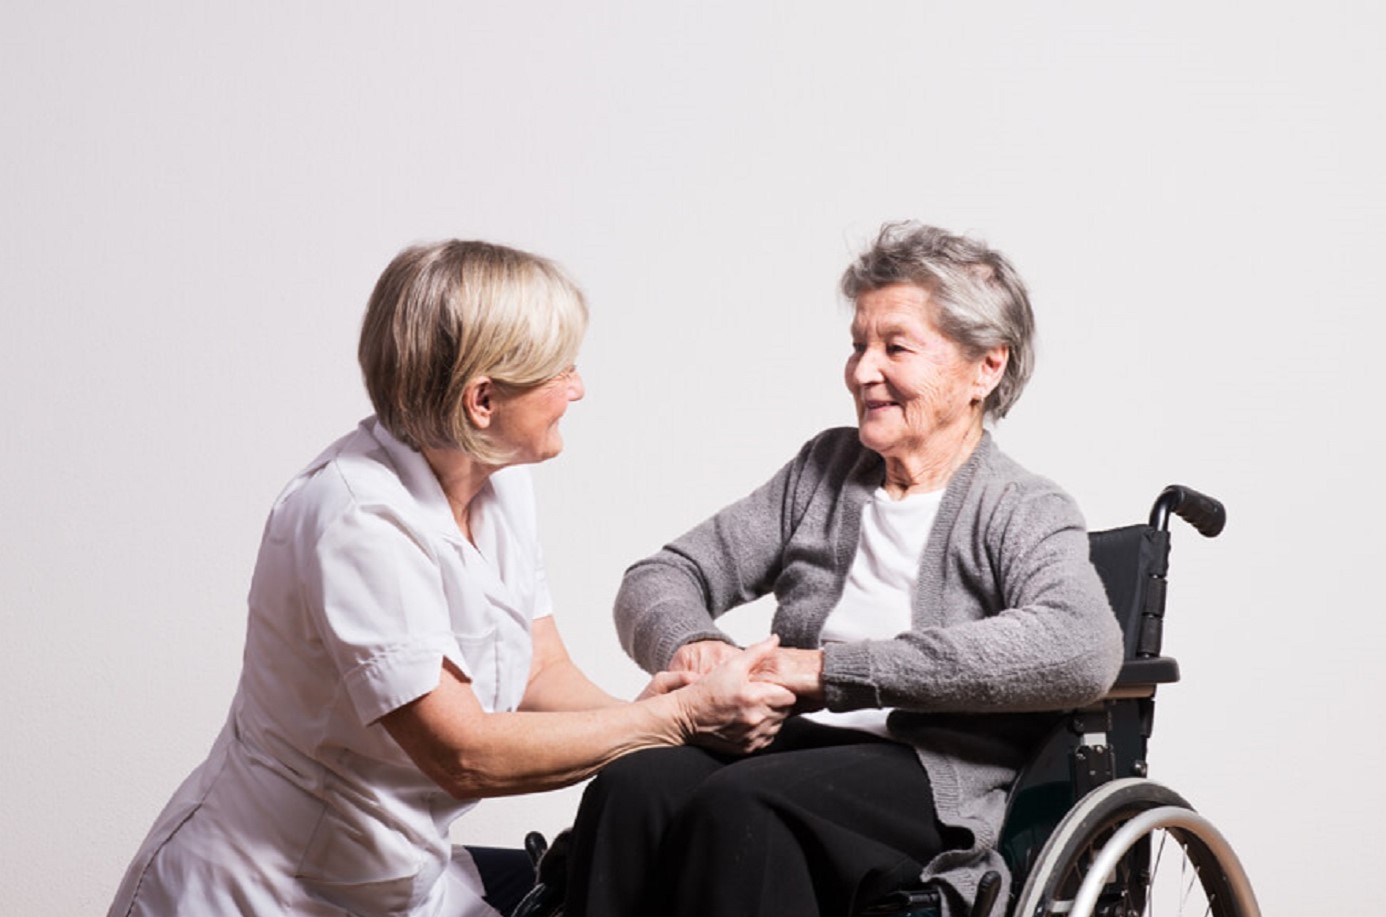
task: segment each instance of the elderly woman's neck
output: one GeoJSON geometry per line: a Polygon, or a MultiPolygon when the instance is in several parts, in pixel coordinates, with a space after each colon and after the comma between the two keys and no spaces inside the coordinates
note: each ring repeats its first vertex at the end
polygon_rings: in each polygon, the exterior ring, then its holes
{"type": "Polygon", "coordinates": [[[485,485],[491,475],[499,470],[498,466],[482,464],[461,450],[426,447],[421,451],[442,488],[460,530],[467,539],[471,541],[470,510],[471,502],[485,485]]]}
{"type": "Polygon", "coordinates": [[[892,499],[898,500],[914,494],[930,492],[943,489],[957,470],[966,462],[983,437],[983,427],[979,417],[978,422],[951,436],[943,435],[930,440],[922,449],[903,455],[883,456],[885,463],[885,479],[882,487],[892,499]]]}

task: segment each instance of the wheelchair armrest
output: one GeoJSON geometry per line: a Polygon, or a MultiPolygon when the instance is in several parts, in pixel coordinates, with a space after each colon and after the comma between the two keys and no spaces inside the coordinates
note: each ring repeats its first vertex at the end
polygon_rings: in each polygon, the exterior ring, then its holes
{"type": "Polygon", "coordinates": [[[1180,673],[1177,660],[1164,656],[1129,659],[1124,662],[1113,687],[1107,696],[1111,698],[1147,696],[1153,694],[1156,685],[1176,682],[1180,680],[1180,673]]]}

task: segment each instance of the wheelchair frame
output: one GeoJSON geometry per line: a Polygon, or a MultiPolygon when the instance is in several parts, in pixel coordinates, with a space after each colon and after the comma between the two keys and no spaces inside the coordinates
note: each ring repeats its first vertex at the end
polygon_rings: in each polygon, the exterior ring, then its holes
{"type": "MultiPolygon", "coordinates": [[[[1201,885],[1211,917],[1259,917],[1259,907],[1241,864],[1225,838],[1180,795],[1148,778],[1147,749],[1153,726],[1156,688],[1180,680],[1178,661],[1161,655],[1170,541],[1170,514],[1181,516],[1205,537],[1216,537],[1225,526],[1225,507],[1218,501],[1182,485],[1170,485],[1156,498],[1147,523],[1090,533],[1090,552],[1125,637],[1126,659],[1114,687],[1100,703],[1064,714],[1011,787],[999,849],[1012,873],[1012,898],[1000,912],[1015,917],[1132,917],[1153,912],[1152,887],[1155,872],[1170,841],[1178,847],[1194,875],[1186,884],[1201,885]]],[[[941,891],[935,886],[899,891],[863,912],[863,917],[942,917],[941,891]]],[[[971,911],[972,917],[993,917],[1000,879],[982,882],[971,911]]]]}
{"type": "MultiPolygon", "coordinates": [[[[1091,707],[1055,714],[1056,724],[1011,787],[999,849],[1012,874],[1012,899],[997,909],[1001,877],[991,872],[981,880],[970,913],[974,917],[1133,917],[1154,913],[1156,873],[1171,842],[1194,876],[1181,879],[1186,897],[1195,883],[1201,886],[1210,917],[1259,917],[1260,911],[1245,872],[1227,840],[1180,795],[1148,778],[1147,745],[1153,729],[1155,688],[1180,680],[1178,662],[1161,654],[1171,514],[1180,516],[1206,537],[1217,537],[1226,522],[1223,504],[1186,486],[1170,485],[1155,500],[1148,523],[1089,533],[1090,553],[1124,633],[1127,656],[1114,687],[1104,699],[1091,707]]],[[[859,917],[943,917],[943,889],[932,883],[896,891],[860,912],[859,917]]],[[[526,839],[540,872],[540,882],[511,917],[540,917],[561,912],[561,882],[545,875],[542,838],[526,839]]]]}

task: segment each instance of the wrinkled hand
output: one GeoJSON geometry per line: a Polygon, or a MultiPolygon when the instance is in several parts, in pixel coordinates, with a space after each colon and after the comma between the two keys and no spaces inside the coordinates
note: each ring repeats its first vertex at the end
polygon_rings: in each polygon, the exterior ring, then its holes
{"type": "Polygon", "coordinates": [[[701,640],[685,644],[678,649],[670,660],[667,670],[671,672],[688,672],[696,676],[704,675],[718,665],[739,654],[741,650],[736,646],[720,640],[701,640]]]}
{"type": "Polygon", "coordinates": [[[668,693],[693,683],[698,677],[695,673],[684,671],[665,671],[656,674],[645,688],[634,700],[638,701],[668,693]]]}
{"type": "Polygon", "coordinates": [[[752,671],[752,678],[781,686],[794,693],[798,701],[794,712],[806,712],[823,708],[826,700],[822,681],[823,655],[822,650],[778,647],[764,657],[752,671]]]}
{"type": "Polygon", "coordinates": [[[682,702],[682,723],[686,741],[724,753],[743,754],[763,748],[771,742],[796,702],[794,694],[780,685],[752,679],[752,671],[776,649],[779,639],[773,636],[742,651],[737,651],[724,662],[711,669],[694,683],[674,693],[682,702]]]}

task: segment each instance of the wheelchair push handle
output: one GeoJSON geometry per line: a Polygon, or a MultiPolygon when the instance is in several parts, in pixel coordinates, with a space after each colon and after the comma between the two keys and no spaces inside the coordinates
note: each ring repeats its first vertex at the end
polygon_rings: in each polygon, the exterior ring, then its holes
{"type": "Polygon", "coordinates": [[[1162,491],[1151,510],[1150,525],[1160,530],[1167,530],[1169,514],[1173,512],[1188,522],[1202,535],[1212,538],[1221,533],[1226,523],[1226,509],[1220,501],[1184,485],[1169,485],[1162,491]]]}

